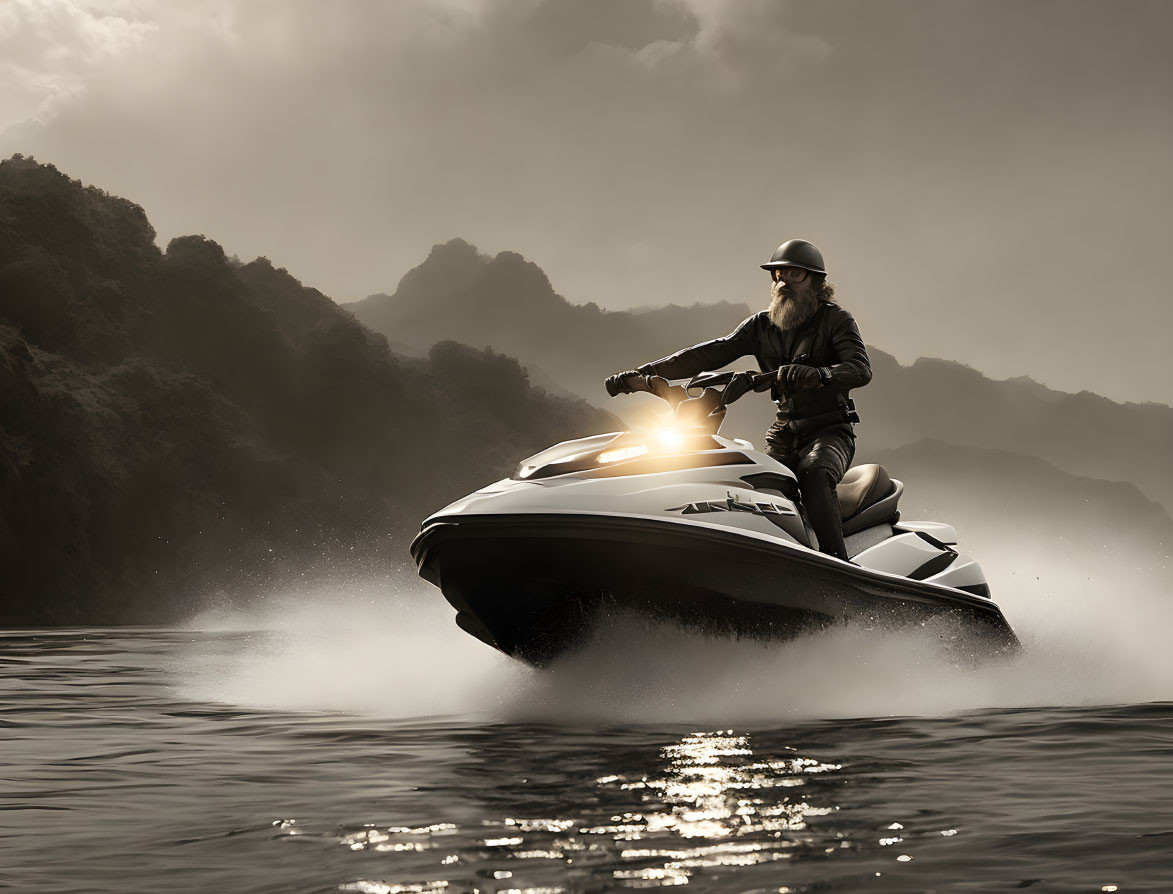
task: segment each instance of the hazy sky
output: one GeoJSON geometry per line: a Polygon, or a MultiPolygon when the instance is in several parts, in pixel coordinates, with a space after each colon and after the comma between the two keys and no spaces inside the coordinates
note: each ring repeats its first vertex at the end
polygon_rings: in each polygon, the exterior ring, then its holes
{"type": "Polygon", "coordinates": [[[203,232],[246,260],[261,254],[342,301],[387,290],[436,243],[460,235],[485,251],[516,250],[541,265],[567,299],[618,308],[652,303],[730,300],[764,304],[767,281],[757,267],[781,240],[801,235],[821,245],[844,304],[855,311],[866,339],[908,361],[922,355],[954,358],[1000,377],[1027,374],[1065,391],[1092,390],[1120,399],[1173,401],[1173,2],[1128,0],[852,0],[394,0],[0,0],[0,155],[22,152],[143,205],[164,241],[178,234],[203,232]]]}

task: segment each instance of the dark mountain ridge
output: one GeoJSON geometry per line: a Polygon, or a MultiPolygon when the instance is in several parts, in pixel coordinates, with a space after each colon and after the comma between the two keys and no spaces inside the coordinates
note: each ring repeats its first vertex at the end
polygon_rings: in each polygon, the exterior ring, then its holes
{"type": "Polygon", "coordinates": [[[1121,546],[1120,534],[1127,532],[1128,543],[1137,550],[1147,550],[1160,565],[1173,541],[1173,518],[1132,483],[1104,480],[1068,473],[1043,460],[1010,451],[959,445],[928,439],[895,448],[863,448],[856,462],[878,462],[906,485],[901,507],[904,518],[944,519],[982,538],[1013,536],[1053,547],[1061,540],[1067,549],[1114,550],[1121,546]]]}
{"type": "Polygon", "coordinates": [[[407,539],[423,515],[477,486],[508,473],[520,458],[561,439],[620,427],[618,420],[581,402],[555,398],[531,386],[523,368],[512,358],[446,341],[431,345],[424,359],[402,358],[334,302],[263,259],[241,265],[205,236],[180,236],[160,252],[142,208],[19,156],[0,163],[0,582],[0,624],[151,622],[173,618],[201,594],[218,591],[235,597],[324,564],[373,570],[403,564],[407,539]]]}
{"type": "Polygon", "coordinates": [[[1173,446],[1173,408],[1153,403],[1118,403],[1088,392],[1070,394],[1051,390],[1029,379],[992,380],[966,365],[945,360],[922,358],[906,368],[887,355],[873,351],[874,380],[859,396],[859,405],[865,409],[867,426],[859,434],[877,445],[896,446],[922,437],[1035,456],[1078,476],[1131,482],[1168,507],[1173,506],[1173,472],[1167,459],[1173,446]]]}

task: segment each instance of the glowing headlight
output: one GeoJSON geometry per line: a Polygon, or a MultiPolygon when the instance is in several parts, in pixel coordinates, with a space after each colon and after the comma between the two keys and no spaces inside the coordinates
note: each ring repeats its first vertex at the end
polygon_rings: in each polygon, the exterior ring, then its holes
{"type": "Polygon", "coordinates": [[[676,449],[682,446],[684,442],[684,437],[678,432],[670,429],[666,429],[658,432],[658,437],[661,444],[665,447],[671,449],[676,449]]]}
{"type": "Polygon", "coordinates": [[[648,449],[647,445],[638,445],[604,452],[598,455],[597,463],[604,464],[633,459],[648,453],[648,449]]]}

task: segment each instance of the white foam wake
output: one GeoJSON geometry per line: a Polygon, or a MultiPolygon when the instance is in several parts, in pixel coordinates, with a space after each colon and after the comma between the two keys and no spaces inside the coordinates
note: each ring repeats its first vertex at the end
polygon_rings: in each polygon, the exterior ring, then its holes
{"type": "Polygon", "coordinates": [[[784,645],[711,638],[626,616],[607,619],[592,643],[547,671],[535,671],[503,657],[457,629],[439,592],[414,579],[270,598],[264,607],[242,615],[201,617],[192,625],[204,629],[260,629],[273,631],[188,672],[180,687],[188,698],[264,708],[339,711],[394,717],[452,715],[521,720],[714,723],[898,715],[934,715],[992,707],[1142,702],[1173,699],[1173,653],[1165,644],[1173,617],[1162,568],[1144,567],[1144,558],[1098,557],[1095,568],[1040,558],[1038,551],[1009,547],[991,552],[987,546],[986,567],[998,600],[1026,647],[1017,659],[977,666],[948,650],[933,630],[883,634],[859,628],[840,628],[784,645]]]}

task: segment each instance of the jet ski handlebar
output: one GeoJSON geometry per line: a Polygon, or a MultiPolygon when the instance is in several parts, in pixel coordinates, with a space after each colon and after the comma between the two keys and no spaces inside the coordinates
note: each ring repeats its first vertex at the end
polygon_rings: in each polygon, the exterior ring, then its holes
{"type": "Polygon", "coordinates": [[[723,387],[723,406],[732,403],[750,391],[761,392],[769,390],[776,380],[777,371],[760,372],[747,371],[741,372],[701,373],[691,379],[684,387],[689,393],[696,389],[702,389],[723,387]]]}
{"type": "MultiPolygon", "coordinates": [[[[624,384],[629,392],[644,392],[656,395],[674,407],[685,400],[701,396],[707,390],[717,391],[721,397],[721,406],[726,406],[750,391],[761,392],[769,389],[777,376],[775,371],[761,373],[748,371],[744,372],[704,372],[692,377],[685,385],[674,385],[666,378],[653,375],[645,376],[635,374],[628,376],[624,384]],[[699,388],[700,394],[694,394],[699,388]]],[[[621,393],[618,389],[613,391],[609,385],[608,390],[613,397],[621,393]]]]}
{"type": "Polygon", "coordinates": [[[768,390],[775,380],[776,372],[706,372],[693,376],[685,385],[673,384],[665,377],[631,374],[623,383],[628,391],[651,393],[664,400],[672,407],[679,422],[718,430],[727,406],[751,391],[758,392],[768,390]]]}

